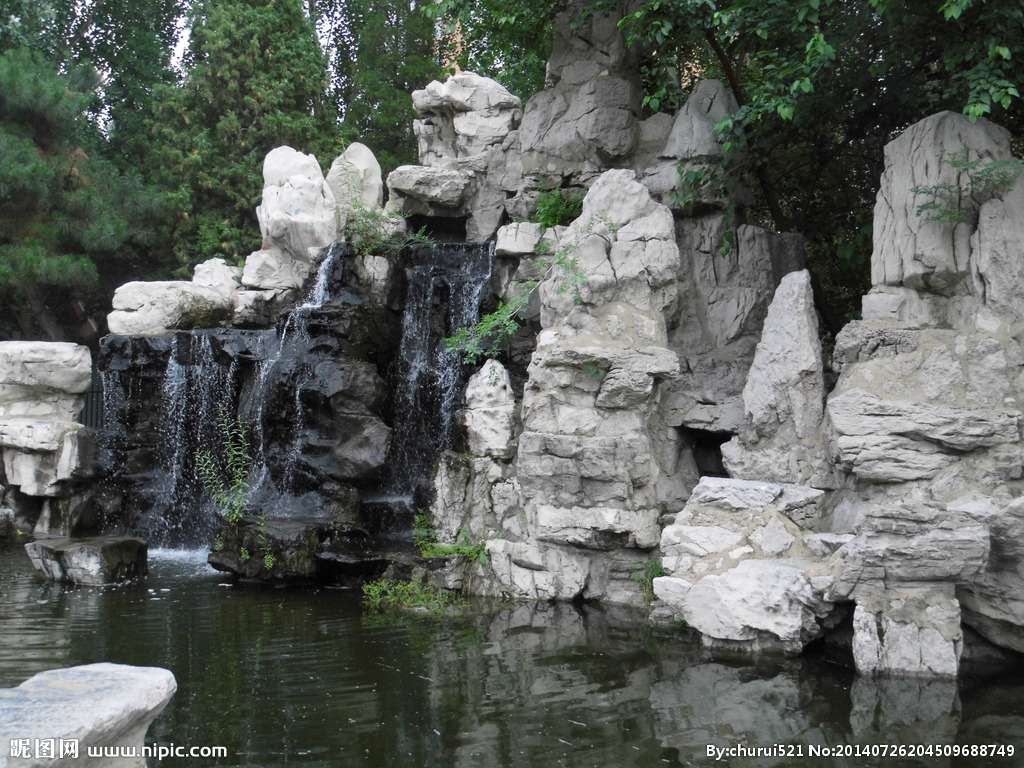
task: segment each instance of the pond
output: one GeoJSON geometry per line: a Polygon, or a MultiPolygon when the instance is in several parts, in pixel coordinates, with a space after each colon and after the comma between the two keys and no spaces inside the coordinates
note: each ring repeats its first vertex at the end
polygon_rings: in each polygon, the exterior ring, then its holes
{"type": "Polygon", "coordinates": [[[822,656],[745,665],[712,660],[698,645],[674,633],[645,630],[635,613],[563,604],[518,604],[469,611],[464,619],[439,621],[420,616],[364,614],[357,594],[340,590],[234,585],[206,566],[204,552],[151,551],[150,575],[144,584],[113,588],[70,588],[48,584],[36,576],[20,546],[0,547],[0,686],[12,686],[45,669],[104,661],[169,668],[178,680],[178,693],[150,729],[147,741],[163,745],[227,747],[227,759],[165,758],[160,766],[344,766],[348,768],[516,767],[637,768],[671,766],[1014,766],[1024,764],[1024,676],[1004,674],[994,681],[974,677],[960,683],[857,679],[850,669],[822,656]],[[1014,745],[1015,758],[945,757],[884,758],[862,753],[900,744],[951,750],[974,744],[1014,745]],[[708,756],[708,745],[767,749],[779,744],[793,756],[708,756]],[[812,756],[825,748],[854,753],[843,757],[812,756]]]}

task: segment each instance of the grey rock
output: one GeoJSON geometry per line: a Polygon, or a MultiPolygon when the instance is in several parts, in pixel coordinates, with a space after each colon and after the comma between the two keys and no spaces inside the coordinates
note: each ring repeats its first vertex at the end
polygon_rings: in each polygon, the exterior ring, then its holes
{"type": "Polygon", "coordinates": [[[782,279],[769,308],[743,391],[744,425],[739,435],[722,447],[724,464],[732,476],[781,482],[812,483],[821,486],[830,485],[825,442],[821,436],[824,390],[822,355],[809,272],[792,272],[782,279]]]}
{"type": "MultiPolygon", "coordinates": [[[[966,221],[954,227],[917,214],[918,206],[929,199],[914,194],[913,189],[948,184],[960,188],[967,183],[962,173],[941,158],[948,157],[987,162],[1010,159],[1009,133],[982,118],[973,124],[965,115],[942,111],[917,123],[885,147],[885,165],[875,210],[872,284],[898,286],[944,294],[952,293],[971,278],[970,247],[971,226],[966,221]]],[[[977,202],[967,199],[961,203],[976,211],[977,202]]]]}
{"type": "Polygon", "coordinates": [[[462,202],[464,193],[469,182],[469,176],[454,169],[420,166],[400,166],[388,175],[388,186],[392,193],[399,193],[427,203],[449,208],[458,208],[462,202]]]}
{"type": "Polygon", "coordinates": [[[963,639],[960,627],[960,610],[951,585],[921,586],[915,589],[910,585],[903,585],[897,590],[885,590],[877,593],[861,595],[854,613],[853,655],[858,672],[867,675],[895,675],[937,678],[956,678],[963,639]]]}
{"type": "Polygon", "coordinates": [[[83,405],[82,394],[89,388],[91,381],[91,355],[87,347],[65,342],[42,342],[0,341],[0,420],[23,418],[52,421],[70,421],[75,419],[83,405]]]}
{"type": "Polygon", "coordinates": [[[684,590],[676,591],[671,586],[676,577],[659,577],[654,580],[655,594],[670,605],[680,618],[712,641],[743,642],[754,650],[775,650],[790,654],[799,653],[808,642],[821,636],[825,630],[825,620],[834,608],[826,598],[826,589],[830,580],[814,577],[799,561],[783,562],[749,559],[724,572],[706,576],[684,590]]]}
{"type": "Polygon", "coordinates": [[[232,310],[231,296],[225,296],[220,290],[191,282],[177,281],[156,281],[146,282],[136,281],[124,284],[116,290],[113,299],[113,311],[108,314],[108,326],[111,333],[129,335],[156,335],[166,333],[174,329],[187,329],[217,326],[230,317],[232,310]]]}
{"type": "Polygon", "coordinates": [[[41,539],[25,544],[26,551],[37,570],[51,580],[91,586],[99,586],[137,579],[148,574],[147,556],[148,545],[144,540],[131,537],[106,536],[83,539],[41,539]]]}
{"type": "Polygon", "coordinates": [[[142,754],[146,733],[150,724],[168,704],[176,689],[176,682],[171,671],[154,667],[136,667],[117,664],[100,663],[41,672],[15,688],[0,689],[0,739],[6,747],[0,757],[0,767],[24,766],[34,768],[68,763],[70,757],[66,755],[61,759],[60,744],[74,742],[78,759],[98,768],[118,766],[145,768],[146,761],[142,754]],[[137,754],[138,758],[87,758],[89,748],[117,747],[137,754]],[[36,750],[37,740],[53,740],[56,759],[40,755],[36,750]],[[13,757],[9,745],[28,740],[28,758],[13,757]]]}
{"type": "Polygon", "coordinates": [[[250,254],[246,259],[243,271],[242,285],[248,288],[260,290],[297,290],[303,285],[311,270],[310,260],[300,260],[291,258],[286,252],[278,248],[265,248],[250,254]]]}

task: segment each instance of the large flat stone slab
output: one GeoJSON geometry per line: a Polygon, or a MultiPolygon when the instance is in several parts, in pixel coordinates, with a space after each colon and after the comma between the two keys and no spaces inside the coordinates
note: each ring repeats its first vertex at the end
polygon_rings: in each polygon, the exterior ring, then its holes
{"type": "Polygon", "coordinates": [[[41,672],[15,688],[0,689],[0,768],[40,768],[44,766],[79,765],[95,768],[144,768],[146,762],[143,756],[144,738],[150,724],[169,702],[176,689],[175,677],[169,670],[153,667],[137,667],[107,662],[41,672]],[[122,753],[134,753],[137,757],[88,757],[89,747],[119,748],[122,753]]]}

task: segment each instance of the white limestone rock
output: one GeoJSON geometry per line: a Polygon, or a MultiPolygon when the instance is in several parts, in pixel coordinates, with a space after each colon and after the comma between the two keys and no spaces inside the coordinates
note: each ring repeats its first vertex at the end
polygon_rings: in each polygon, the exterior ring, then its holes
{"type": "MultiPolygon", "coordinates": [[[[912,189],[945,185],[967,189],[966,173],[943,161],[943,157],[985,162],[1011,159],[1009,133],[982,118],[973,123],[964,115],[951,112],[942,112],[918,122],[885,147],[885,166],[876,203],[873,233],[872,284],[904,287],[944,294],[953,293],[960,284],[971,281],[970,244],[972,226],[967,220],[954,226],[936,221],[917,213],[918,206],[929,201],[928,196],[915,195],[912,189]]],[[[967,206],[968,220],[980,202],[966,198],[954,204],[967,206]]]]}
{"type": "Polygon", "coordinates": [[[928,402],[923,394],[918,398],[897,397],[885,398],[860,389],[850,389],[831,396],[828,405],[829,416],[837,434],[835,442],[844,465],[863,479],[878,482],[896,482],[930,478],[957,460],[960,453],[1019,441],[1020,412],[1017,408],[949,406],[935,401],[928,402]]]}
{"type": "Polygon", "coordinates": [[[515,410],[515,400],[508,372],[500,363],[493,359],[487,361],[479,371],[471,377],[466,386],[465,395],[466,408],[460,413],[466,428],[470,453],[479,456],[504,456],[509,453],[513,432],[513,422],[515,410]]]}
{"type": "Polygon", "coordinates": [[[302,260],[294,259],[286,252],[278,248],[265,248],[250,254],[246,259],[242,276],[242,285],[248,288],[263,291],[274,291],[295,290],[301,288],[311,271],[311,264],[309,259],[302,260]]]}
{"type": "Polygon", "coordinates": [[[141,752],[149,726],[168,704],[176,689],[176,682],[171,671],[154,667],[136,667],[106,662],[41,672],[14,688],[0,689],[0,742],[5,745],[0,761],[0,766],[39,768],[68,762],[38,756],[24,759],[10,757],[9,745],[27,738],[34,756],[36,740],[77,740],[79,759],[96,768],[145,768],[146,764],[141,752]],[[85,758],[90,748],[100,749],[115,746],[137,753],[137,758],[85,758]]]}
{"type": "Polygon", "coordinates": [[[889,497],[870,506],[858,534],[835,553],[834,562],[841,562],[841,570],[834,589],[835,593],[842,597],[854,596],[867,585],[925,582],[968,584],[974,582],[984,569],[990,554],[990,535],[985,525],[960,512],[951,511],[933,502],[909,498],[889,497]]]}
{"type": "Polygon", "coordinates": [[[787,654],[798,654],[807,643],[824,634],[827,619],[834,610],[826,596],[832,579],[815,571],[813,564],[749,559],[722,573],[705,576],[687,588],[680,589],[672,583],[677,577],[659,577],[654,580],[655,594],[669,605],[682,620],[702,633],[706,643],[713,646],[726,641],[732,648],[743,644],[754,650],[777,650],[787,654]]]}
{"type": "Polygon", "coordinates": [[[1024,651],[1024,580],[1020,565],[1024,560],[1024,499],[1017,498],[996,511],[983,517],[989,532],[991,552],[982,570],[975,577],[960,584],[957,591],[965,622],[994,644],[1020,652],[1024,651]]]}
{"type": "Polygon", "coordinates": [[[227,299],[232,299],[234,294],[238,290],[242,274],[242,268],[230,266],[221,258],[214,258],[196,265],[193,273],[192,284],[212,289],[227,299]]]}
{"type": "Polygon", "coordinates": [[[960,624],[960,609],[951,585],[920,585],[915,589],[908,585],[861,597],[854,612],[853,654],[857,672],[866,675],[890,675],[937,678],[953,678],[957,676],[963,640],[960,624]]]}
{"type": "Polygon", "coordinates": [[[137,281],[124,284],[116,290],[112,302],[113,310],[108,316],[108,326],[111,333],[130,335],[161,335],[175,329],[187,329],[217,326],[230,317],[232,310],[232,299],[218,290],[192,282],[176,281],[137,281]]]}
{"type": "Polygon", "coordinates": [[[818,521],[825,492],[803,486],[723,478],[704,477],[696,487],[685,507],[662,532],[660,547],[665,576],[654,580],[655,593],[675,616],[701,632],[706,644],[750,652],[771,649],[789,654],[798,652],[808,642],[824,633],[834,613],[831,591],[834,577],[812,547],[804,541],[802,526],[818,521]]]}
{"type": "Polygon", "coordinates": [[[520,100],[509,92],[495,80],[477,75],[471,72],[460,72],[449,77],[444,83],[434,80],[423,89],[413,91],[412,96],[414,109],[422,116],[450,111],[457,112],[469,112],[490,110],[517,109],[521,106],[520,100]]]}
{"type": "Polygon", "coordinates": [[[743,392],[745,420],[742,431],[721,449],[725,465],[733,477],[797,483],[829,484],[825,445],[820,432],[823,413],[824,387],[822,356],[809,272],[792,272],[782,279],[768,312],[743,392]]]}
{"type": "Polygon", "coordinates": [[[560,234],[564,231],[563,227],[546,228],[540,224],[532,222],[515,222],[499,228],[496,233],[495,252],[496,256],[531,256],[538,253],[538,248],[543,242],[543,251],[552,254],[555,250],[560,234]]]}
{"type": "MultiPolygon", "coordinates": [[[[727,115],[734,114],[739,108],[733,95],[724,84],[716,80],[701,80],[696,85],[685,103],[675,117],[664,145],[652,165],[643,172],[642,181],[659,201],[678,211],[688,210],[694,205],[724,207],[729,201],[714,192],[715,184],[699,190],[699,198],[694,201],[687,200],[687,195],[683,195],[683,174],[688,171],[705,171],[711,173],[719,173],[718,165],[725,154],[715,126],[727,115]]],[[[693,188],[684,191],[692,194],[693,188]]]]}
{"type": "Polygon", "coordinates": [[[282,305],[286,302],[289,293],[283,289],[260,290],[241,290],[236,292],[233,299],[232,325],[241,328],[265,328],[273,325],[282,305]]]}
{"type": "Polygon", "coordinates": [[[381,168],[373,152],[362,143],[353,142],[333,162],[326,177],[326,181],[331,190],[338,208],[339,226],[343,228],[349,212],[356,206],[369,210],[383,207],[383,185],[381,168]]]}
{"type": "MultiPolygon", "coordinates": [[[[334,195],[313,155],[306,155],[288,146],[274,148],[266,157],[263,166],[264,185],[262,201],[256,212],[264,242],[264,249],[275,248],[286,253],[293,261],[308,263],[310,250],[326,247],[338,239],[337,208],[334,195]]],[[[270,288],[284,286],[254,285],[253,287],[270,288]]]]}
{"type": "Polygon", "coordinates": [[[82,394],[88,390],[91,382],[91,354],[86,346],[63,342],[42,342],[0,341],[0,420],[17,419],[21,418],[52,421],[73,421],[83,406],[82,394]]]}
{"type": "Polygon", "coordinates": [[[999,198],[986,201],[980,207],[977,229],[971,239],[971,260],[974,295],[995,312],[1019,318],[1024,317],[1024,262],[1020,257],[1024,249],[1024,177],[1019,177],[1015,185],[999,198]]]}
{"type": "Polygon", "coordinates": [[[461,171],[445,168],[407,165],[400,166],[390,173],[387,180],[388,186],[392,193],[398,193],[426,203],[452,209],[460,208],[463,202],[463,196],[469,183],[469,176],[461,171]]]}

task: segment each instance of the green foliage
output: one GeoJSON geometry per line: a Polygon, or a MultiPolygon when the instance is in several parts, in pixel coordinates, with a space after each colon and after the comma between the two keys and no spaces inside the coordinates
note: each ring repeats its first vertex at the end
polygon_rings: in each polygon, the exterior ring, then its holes
{"type": "Polygon", "coordinates": [[[654,557],[649,560],[643,570],[636,568],[633,569],[633,579],[639,586],[646,606],[650,606],[656,598],[654,592],[653,579],[666,575],[662,564],[660,558],[654,557]]]}
{"type": "Polygon", "coordinates": [[[966,150],[958,155],[939,158],[941,162],[958,171],[957,182],[915,187],[910,191],[916,196],[922,196],[927,199],[917,207],[916,214],[928,220],[944,224],[954,224],[976,218],[978,210],[983,203],[1009,190],[1024,171],[1024,163],[1018,160],[985,162],[980,160],[969,161],[966,150]]]}
{"type": "Polygon", "coordinates": [[[236,263],[261,244],[254,212],[262,193],[262,161],[269,150],[282,144],[326,157],[336,148],[333,111],[325,107],[327,65],[301,0],[204,0],[192,6],[190,45],[183,61],[188,71],[182,85],[160,86],[154,89],[155,105],[150,124],[151,151],[146,156],[146,171],[172,192],[173,213],[166,236],[172,244],[179,264],[185,267],[217,255],[236,263]]]}
{"type": "MultiPolygon", "coordinates": [[[[244,422],[233,417],[223,405],[218,408],[217,422],[221,444],[214,450],[203,448],[196,450],[196,463],[197,473],[222,514],[230,524],[237,525],[243,517],[249,489],[248,477],[252,467],[251,451],[247,435],[247,428],[244,422]]],[[[265,518],[261,517],[261,530],[265,542],[265,518]]]]}
{"type": "Polygon", "coordinates": [[[346,141],[360,141],[373,149],[385,176],[398,165],[417,163],[416,140],[412,130],[412,121],[416,116],[412,106],[411,92],[443,76],[435,43],[435,27],[422,4],[387,0],[318,0],[314,5],[319,36],[326,44],[328,57],[329,93],[333,112],[343,119],[341,134],[346,141]]]}
{"type": "Polygon", "coordinates": [[[495,79],[524,101],[544,86],[546,60],[552,48],[554,16],[564,7],[561,3],[536,3],[529,0],[437,0],[426,7],[426,12],[443,25],[449,44],[446,51],[462,69],[495,79]]]}
{"type": "MultiPolygon", "coordinates": [[[[343,212],[344,220],[341,229],[356,253],[363,255],[375,254],[390,257],[395,257],[403,247],[412,244],[433,246],[434,242],[423,229],[409,235],[400,216],[377,207],[366,208],[357,203],[352,208],[343,212]]],[[[352,191],[351,199],[358,200],[359,182],[353,171],[338,181],[352,191]]]]}
{"type": "Polygon", "coordinates": [[[539,223],[546,229],[551,227],[567,225],[579,217],[582,211],[582,195],[566,194],[561,187],[543,192],[538,196],[535,213],[531,220],[539,223]]]}
{"type": "Polygon", "coordinates": [[[102,141],[87,112],[99,81],[89,69],[63,75],[38,53],[22,47],[0,53],[0,295],[6,299],[4,311],[14,318],[23,338],[38,338],[39,332],[52,339],[63,338],[65,333],[46,307],[43,297],[56,291],[66,297],[90,298],[101,290],[100,268],[121,274],[140,248],[150,243],[149,225],[160,204],[160,198],[134,177],[122,175],[100,152],[102,141]]]}
{"type": "Polygon", "coordinates": [[[488,564],[484,541],[473,544],[465,527],[460,530],[458,543],[448,544],[438,542],[436,532],[427,513],[421,511],[414,519],[413,538],[415,545],[423,557],[444,557],[452,555],[458,555],[466,557],[470,562],[479,562],[484,565],[488,564]]]}
{"type": "Polygon", "coordinates": [[[363,585],[363,605],[371,611],[382,611],[392,609],[417,609],[432,613],[441,613],[446,608],[454,603],[455,599],[451,593],[431,588],[422,581],[398,582],[386,580],[377,580],[363,585]]]}

